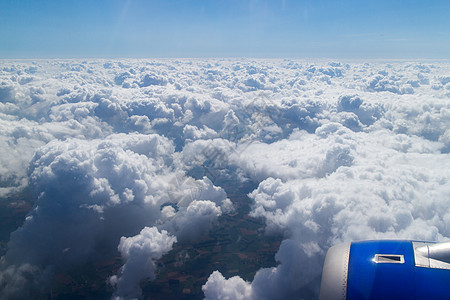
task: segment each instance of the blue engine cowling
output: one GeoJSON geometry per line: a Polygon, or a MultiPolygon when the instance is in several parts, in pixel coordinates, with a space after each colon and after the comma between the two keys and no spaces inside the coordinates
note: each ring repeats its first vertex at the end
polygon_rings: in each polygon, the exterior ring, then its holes
{"type": "Polygon", "coordinates": [[[450,243],[434,243],[411,241],[383,240],[379,241],[364,241],[335,245],[328,250],[323,269],[320,293],[320,300],[345,299],[351,300],[356,299],[415,299],[419,300],[440,299],[450,299],[450,243]]]}

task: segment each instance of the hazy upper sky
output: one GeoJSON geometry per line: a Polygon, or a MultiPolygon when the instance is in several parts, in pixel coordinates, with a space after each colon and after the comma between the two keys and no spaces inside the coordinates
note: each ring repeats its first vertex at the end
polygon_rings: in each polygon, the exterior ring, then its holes
{"type": "Polygon", "coordinates": [[[33,0],[0,0],[0,58],[60,58],[83,57],[290,57],[298,58],[313,57],[348,58],[450,58],[450,0],[427,0],[314,0],[165,0],[126,0],[67,1],[33,0]]]}

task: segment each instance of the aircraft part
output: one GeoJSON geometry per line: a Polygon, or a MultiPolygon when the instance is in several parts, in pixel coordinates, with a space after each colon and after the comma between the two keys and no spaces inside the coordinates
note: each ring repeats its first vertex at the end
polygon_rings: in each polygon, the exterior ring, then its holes
{"type": "Polygon", "coordinates": [[[390,240],[380,240],[378,241],[364,241],[335,245],[328,250],[323,269],[320,293],[320,300],[389,299],[450,299],[450,243],[439,243],[390,240]]]}

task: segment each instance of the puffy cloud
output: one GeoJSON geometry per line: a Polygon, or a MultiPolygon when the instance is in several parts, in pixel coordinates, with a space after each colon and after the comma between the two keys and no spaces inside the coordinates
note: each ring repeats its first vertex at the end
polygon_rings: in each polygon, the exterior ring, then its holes
{"type": "MultiPolygon", "coordinates": [[[[443,166],[450,162],[448,156],[439,152],[439,145],[427,142],[423,139],[404,136],[397,137],[387,130],[374,133],[353,132],[335,123],[329,123],[317,129],[315,135],[304,133],[293,134],[290,139],[268,145],[253,144],[248,148],[249,156],[243,151],[241,165],[262,183],[249,195],[253,202],[250,215],[265,220],[267,234],[281,234],[285,237],[276,256],[279,266],[258,271],[249,286],[253,299],[288,299],[300,295],[306,298],[317,298],[322,261],[327,249],[336,242],[377,238],[393,238],[427,240],[446,240],[450,235],[448,223],[449,206],[444,204],[450,191],[447,184],[450,174],[443,166]],[[401,144],[408,145],[405,149],[401,144]]],[[[227,294],[227,287],[238,279],[227,282],[221,281],[222,294],[227,294]]],[[[207,295],[209,287],[208,282],[204,287],[207,295]]],[[[219,293],[216,286],[213,293],[219,293]]]]}
{"type": "Polygon", "coordinates": [[[138,83],[139,87],[147,87],[153,85],[158,85],[162,86],[167,85],[167,80],[163,77],[158,76],[153,74],[145,74],[138,83]]]}
{"type": "Polygon", "coordinates": [[[38,197],[23,226],[12,235],[6,257],[7,261],[25,261],[40,265],[45,265],[52,262],[56,264],[69,264],[92,252],[99,235],[124,234],[138,230],[145,224],[153,222],[159,216],[159,206],[167,200],[167,185],[157,175],[163,173],[159,166],[170,162],[170,152],[173,148],[168,140],[155,135],[148,136],[140,135],[115,135],[108,139],[88,141],[79,140],[55,141],[51,142],[37,151],[31,163],[30,176],[31,183],[38,197]],[[122,218],[130,218],[130,222],[123,224],[117,233],[108,224],[122,218]],[[33,252],[27,251],[30,247],[35,248],[33,252]],[[67,224],[62,231],[61,224],[67,224]]]}
{"type": "Polygon", "coordinates": [[[174,229],[172,231],[176,233],[179,237],[180,241],[194,241],[208,232],[212,224],[222,213],[220,207],[217,207],[212,201],[199,201],[195,200],[185,208],[181,208],[179,212],[175,215],[171,224],[174,229]]]}
{"type": "Polygon", "coordinates": [[[386,77],[387,73],[382,73],[383,76],[378,75],[372,78],[367,87],[368,91],[379,92],[386,91],[401,95],[404,94],[413,94],[414,92],[413,88],[410,86],[404,86],[400,83],[398,78],[391,78],[393,77],[388,78],[386,77]]]}
{"type": "Polygon", "coordinates": [[[12,201],[29,186],[33,191],[33,207],[20,227],[12,234],[0,267],[0,290],[9,297],[36,294],[44,290],[51,274],[97,258],[99,248],[117,254],[117,244],[124,261],[123,269],[113,278],[116,296],[125,298],[139,295],[139,282],[155,275],[155,260],[171,249],[176,238],[181,247],[189,246],[214,226],[220,226],[220,216],[232,212],[244,203],[233,204],[225,193],[230,183],[253,187],[244,191],[250,196],[250,217],[263,219],[265,233],[284,238],[275,257],[277,267],[262,266],[250,283],[236,276],[226,280],[219,272],[213,272],[203,288],[206,297],[213,299],[316,298],[322,261],[327,248],[335,242],[366,238],[409,238],[444,241],[449,235],[450,214],[448,204],[448,169],[450,107],[447,63],[350,63],[283,60],[224,59],[220,60],[81,60],[21,62],[0,61],[0,201],[12,201]]]}
{"type": "Polygon", "coordinates": [[[288,139],[284,139],[270,144],[255,142],[244,148],[233,162],[258,182],[270,177],[280,178],[284,180],[299,178],[323,177],[342,166],[351,166],[353,159],[353,151],[355,144],[351,135],[351,131],[336,123],[329,123],[317,129],[317,135],[311,135],[304,131],[295,131],[288,139]]]}
{"type": "Polygon", "coordinates": [[[444,133],[444,134],[439,137],[439,141],[443,143],[444,145],[443,149],[442,147],[442,152],[445,153],[450,153],[450,129],[447,129],[444,133]]]}
{"type": "Polygon", "coordinates": [[[351,112],[357,115],[360,122],[366,125],[372,125],[376,120],[380,118],[383,112],[382,106],[378,105],[369,104],[363,101],[360,97],[356,96],[341,96],[338,101],[337,108],[338,111],[351,112]]]}
{"type": "Polygon", "coordinates": [[[138,298],[142,294],[138,283],[143,279],[147,278],[151,280],[154,278],[155,267],[155,261],[160,258],[171,249],[173,244],[178,240],[165,231],[159,232],[157,228],[153,227],[146,227],[137,235],[129,238],[121,237],[118,248],[125,262],[119,271],[119,275],[115,275],[110,278],[111,284],[117,288],[112,299],[125,299],[138,298]]]}
{"type": "Polygon", "coordinates": [[[15,91],[13,86],[4,81],[4,82],[1,83],[0,88],[0,103],[4,104],[5,103],[10,102],[14,102],[15,91]]]}
{"type": "Polygon", "coordinates": [[[216,136],[217,134],[215,131],[205,126],[203,127],[205,128],[200,129],[195,126],[194,126],[187,124],[183,129],[183,134],[186,141],[193,141],[199,139],[210,139],[216,136]]]}
{"type": "Polygon", "coordinates": [[[252,299],[252,291],[249,283],[245,281],[238,276],[233,277],[227,280],[223,276],[219,271],[214,271],[209,277],[207,282],[202,288],[205,295],[205,299],[211,300],[216,299],[235,299],[237,300],[252,299]]]}
{"type": "MultiPolygon", "coordinates": [[[[28,215],[23,226],[12,234],[4,260],[6,270],[13,265],[29,264],[34,268],[45,268],[52,265],[59,269],[63,269],[93,258],[98,247],[113,247],[121,236],[133,235],[145,226],[151,226],[168,222],[173,222],[168,227],[183,240],[191,240],[206,232],[216,218],[223,213],[219,205],[229,206],[224,192],[206,179],[196,181],[199,195],[193,195],[189,189],[178,189],[179,196],[175,197],[170,195],[171,183],[177,173],[172,168],[174,148],[169,140],[158,135],[126,134],[116,134],[101,140],[79,140],[53,141],[42,147],[36,152],[31,162],[29,179],[37,197],[36,203],[28,215]],[[172,203],[178,210],[171,219],[161,213],[161,206],[166,203],[172,203]]],[[[136,278],[144,278],[149,275],[145,272],[141,275],[135,273],[136,278]]],[[[132,279],[127,275],[125,280],[129,286],[132,279]]],[[[125,258],[133,260],[134,251],[125,258]]]]}
{"type": "Polygon", "coordinates": [[[33,156],[35,149],[42,146],[53,138],[52,134],[45,128],[40,127],[36,122],[23,119],[19,119],[14,117],[4,118],[0,119],[0,196],[1,198],[19,192],[28,185],[27,174],[26,172],[29,162],[33,156]]]}

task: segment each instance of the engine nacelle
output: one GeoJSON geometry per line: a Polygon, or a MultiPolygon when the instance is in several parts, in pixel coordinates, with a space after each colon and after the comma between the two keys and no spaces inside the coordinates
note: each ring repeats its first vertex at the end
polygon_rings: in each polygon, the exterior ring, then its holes
{"type": "Polygon", "coordinates": [[[418,300],[441,299],[450,299],[450,243],[435,243],[411,241],[379,240],[377,241],[364,241],[335,245],[328,250],[323,269],[320,293],[320,300],[349,299],[414,299],[418,300]]]}

